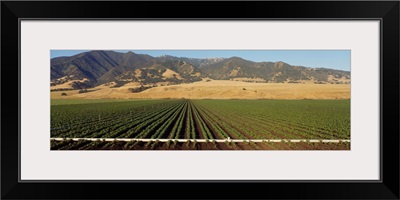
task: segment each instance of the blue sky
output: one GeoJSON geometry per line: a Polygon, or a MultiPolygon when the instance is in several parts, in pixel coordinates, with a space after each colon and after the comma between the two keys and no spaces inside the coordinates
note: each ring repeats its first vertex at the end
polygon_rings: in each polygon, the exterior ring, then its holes
{"type": "MultiPolygon", "coordinates": [[[[350,71],[350,58],[351,50],[114,50],[114,51],[126,53],[126,52],[131,51],[138,54],[147,54],[156,57],[162,55],[168,55],[180,57],[199,58],[203,58],[220,57],[227,58],[235,56],[241,57],[245,59],[258,62],[265,61],[270,61],[274,62],[278,61],[282,61],[292,65],[297,65],[314,68],[316,67],[320,67],[350,71]]],[[[70,56],[89,51],[91,50],[51,50],[51,58],[63,56],[70,56]]]]}

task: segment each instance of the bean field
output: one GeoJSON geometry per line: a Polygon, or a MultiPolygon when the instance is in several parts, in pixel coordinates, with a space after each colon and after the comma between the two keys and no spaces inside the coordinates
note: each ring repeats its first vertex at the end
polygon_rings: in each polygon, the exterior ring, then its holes
{"type": "Polygon", "coordinates": [[[50,146],[51,150],[350,150],[350,100],[206,100],[168,99],[165,100],[52,100],[51,111],[50,146]]]}

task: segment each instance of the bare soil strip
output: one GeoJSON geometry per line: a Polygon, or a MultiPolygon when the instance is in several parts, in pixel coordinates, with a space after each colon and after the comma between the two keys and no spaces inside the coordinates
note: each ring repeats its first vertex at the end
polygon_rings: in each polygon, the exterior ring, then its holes
{"type": "Polygon", "coordinates": [[[67,140],[78,141],[82,140],[97,141],[127,141],[127,142],[131,141],[152,142],[166,142],[170,141],[185,142],[223,142],[221,143],[230,142],[265,142],[278,143],[283,142],[281,143],[289,142],[296,143],[300,142],[321,143],[333,143],[346,142],[350,142],[351,140],[342,139],[332,140],[324,140],[326,139],[320,140],[314,139],[310,140],[302,139],[264,139],[266,140],[258,139],[209,139],[211,140],[203,139],[159,139],[139,138],[50,138],[51,140],[60,141],[67,140]]]}

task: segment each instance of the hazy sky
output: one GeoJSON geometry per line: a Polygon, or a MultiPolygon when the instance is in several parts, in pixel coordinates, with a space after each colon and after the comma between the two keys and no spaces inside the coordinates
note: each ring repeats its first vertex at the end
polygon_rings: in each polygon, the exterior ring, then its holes
{"type": "MultiPolygon", "coordinates": [[[[273,61],[271,62],[282,61],[292,65],[297,65],[314,68],[316,67],[320,67],[350,71],[350,50],[113,50],[115,51],[124,53],[130,51],[139,54],[147,54],[156,57],[162,55],[168,55],[180,57],[197,58],[203,58],[220,57],[227,58],[237,56],[249,60],[258,62],[265,61],[273,61]]],[[[63,56],[70,56],[89,51],[91,50],[51,50],[51,58],[63,56]]]]}

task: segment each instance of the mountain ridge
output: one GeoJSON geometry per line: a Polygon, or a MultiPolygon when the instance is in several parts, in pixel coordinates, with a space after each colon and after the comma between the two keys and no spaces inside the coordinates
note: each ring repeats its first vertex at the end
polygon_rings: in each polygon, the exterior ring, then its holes
{"type": "Polygon", "coordinates": [[[189,83],[202,80],[202,78],[210,78],[218,80],[239,80],[250,81],[255,80],[270,83],[300,83],[306,81],[323,84],[350,84],[350,72],[339,70],[324,68],[313,68],[291,65],[282,61],[274,62],[256,62],[248,60],[235,56],[228,58],[191,58],[170,56],[168,55],[155,57],[145,54],[137,54],[131,51],[124,53],[109,51],[95,50],[71,56],[56,57],[51,59],[51,84],[57,85],[69,80],[74,80],[87,79],[86,84],[80,83],[81,87],[88,88],[109,82],[116,82],[121,85],[131,82],[139,82],[142,84],[155,84],[161,82],[172,84],[189,83]],[[164,75],[168,71],[168,77],[164,75]]]}

